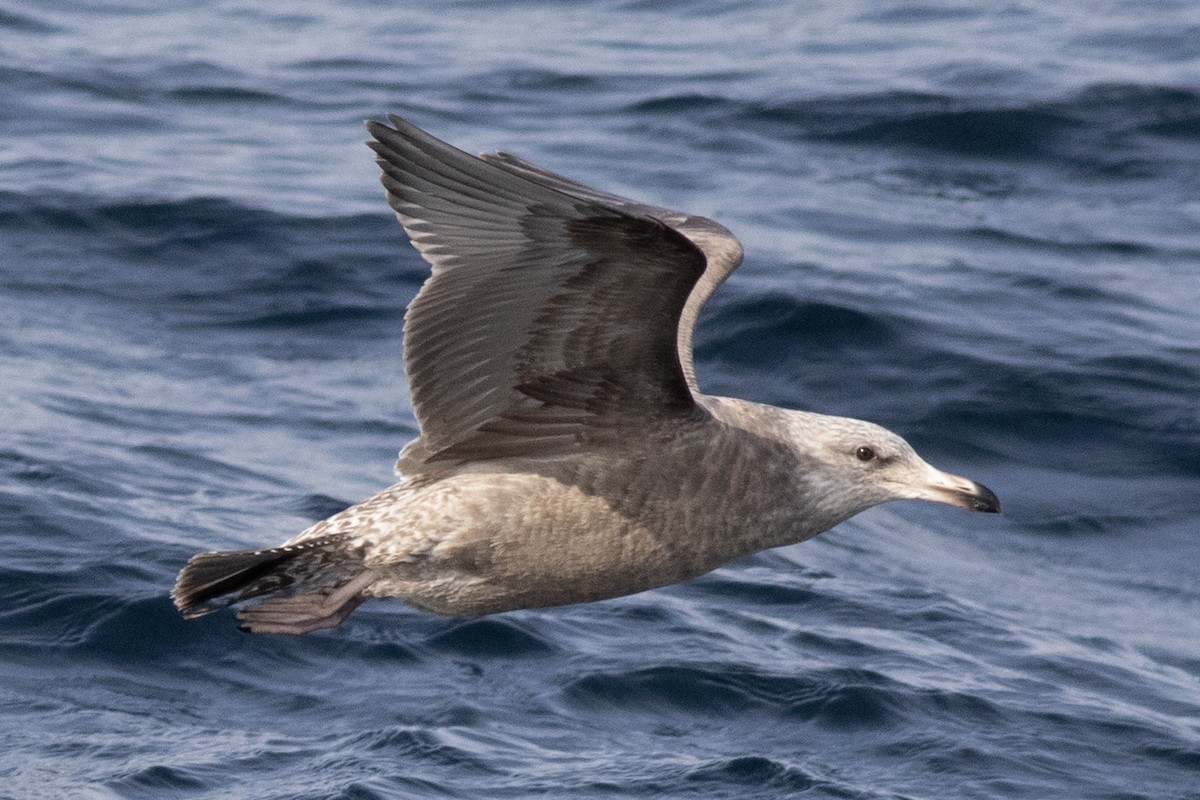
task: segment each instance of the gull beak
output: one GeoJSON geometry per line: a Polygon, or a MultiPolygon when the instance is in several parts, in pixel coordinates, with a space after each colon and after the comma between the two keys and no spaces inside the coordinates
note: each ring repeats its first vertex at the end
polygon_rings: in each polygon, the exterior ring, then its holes
{"type": "Polygon", "coordinates": [[[997,495],[990,489],[970,479],[948,473],[929,467],[925,482],[915,487],[914,499],[922,499],[960,507],[972,511],[988,513],[1001,513],[1001,505],[997,495]]]}

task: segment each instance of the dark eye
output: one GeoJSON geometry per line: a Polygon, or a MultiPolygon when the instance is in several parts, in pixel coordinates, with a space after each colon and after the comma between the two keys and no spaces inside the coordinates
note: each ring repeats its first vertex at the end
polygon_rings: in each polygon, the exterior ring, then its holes
{"type": "Polygon", "coordinates": [[[855,455],[861,461],[865,462],[873,460],[876,456],[874,449],[868,446],[861,446],[857,448],[855,455]]]}

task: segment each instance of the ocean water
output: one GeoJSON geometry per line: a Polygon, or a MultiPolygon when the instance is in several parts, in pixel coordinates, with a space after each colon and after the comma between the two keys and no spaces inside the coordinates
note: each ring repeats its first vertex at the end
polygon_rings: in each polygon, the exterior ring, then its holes
{"type": "Polygon", "coordinates": [[[0,798],[948,798],[1200,799],[1200,20],[1194,2],[644,2],[265,3],[144,1],[0,3],[0,798]],[[595,604],[466,620],[434,617],[396,603],[368,602],[338,629],[298,638],[240,635],[228,612],[185,623],[167,599],[176,572],[194,551],[270,545],[388,484],[395,452],[417,432],[401,368],[403,310],[427,273],[385,205],[360,122],[396,111],[470,151],[503,149],[605,189],[720,219],[744,241],[747,262],[703,313],[696,366],[706,391],[875,420],[903,434],[933,462],[991,485],[1006,505],[1000,518],[913,503],[878,507],[807,543],[757,555],[686,584],[595,604]]]}

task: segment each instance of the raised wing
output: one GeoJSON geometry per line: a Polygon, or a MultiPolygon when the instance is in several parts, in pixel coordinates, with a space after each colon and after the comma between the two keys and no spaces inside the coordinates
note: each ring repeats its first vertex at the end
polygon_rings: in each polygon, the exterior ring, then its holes
{"type": "Polygon", "coordinates": [[[723,226],[707,218],[640,203],[578,183],[512,155],[501,153],[481,155],[482,159],[575,197],[591,200],[636,215],[654,218],[681,233],[701,249],[706,259],[705,271],[690,294],[681,316],[677,334],[677,351],[687,382],[692,391],[698,391],[693,368],[693,333],[700,309],[715,290],[741,263],[744,249],[734,235],[723,226]]]}
{"type": "Polygon", "coordinates": [[[679,352],[679,322],[709,264],[704,248],[666,221],[640,211],[644,208],[508,161],[502,164],[469,156],[393,115],[392,126],[368,122],[389,202],[417,248],[432,267],[432,274],[410,306],[405,320],[406,364],[422,438],[405,450],[398,469],[417,474],[439,462],[566,453],[620,431],[620,436],[668,416],[695,413],[695,405],[679,352]]]}

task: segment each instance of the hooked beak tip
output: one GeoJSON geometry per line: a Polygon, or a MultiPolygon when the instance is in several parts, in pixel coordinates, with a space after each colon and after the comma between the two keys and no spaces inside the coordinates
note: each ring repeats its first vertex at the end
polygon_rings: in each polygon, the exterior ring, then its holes
{"type": "Polygon", "coordinates": [[[972,496],[969,497],[969,510],[985,513],[994,513],[998,514],[1002,512],[1002,508],[999,498],[993,491],[979,483],[974,483],[975,490],[972,496]]]}
{"type": "Polygon", "coordinates": [[[975,512],[1000,514],[1002,510],[999,498],[992,490],[974,480],[934,470],[935,474],[920,496],[924,499],[956,506],[975,512]]]}

